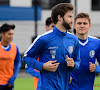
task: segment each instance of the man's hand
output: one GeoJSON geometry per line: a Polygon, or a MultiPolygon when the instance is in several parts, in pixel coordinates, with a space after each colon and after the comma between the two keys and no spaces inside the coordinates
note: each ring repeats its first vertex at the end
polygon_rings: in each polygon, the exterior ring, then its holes
{"type": "Polygon", "coordinates": [[[56,60],[54,61],[49,61],[43,64],[43,69],[48,71],[55,72],[57,70],[58,66],[60,63],[55,63],[58,61],[56,60]]]}
{"type": "Polygon", "coordinates": [[[94,72],[96,68],[96,65],[91,62],[88,63],[90,64],[89,67],[90,72],[94,72]]]}
{"type": "Polygon", "coordinates": [[[68,57],[68,55],[66,55],[66,59],[67,58],[65,61],[67,62],[67,66],[71,67],[72,69],[75,65],[74,60],[73,59],[68,57]]]}

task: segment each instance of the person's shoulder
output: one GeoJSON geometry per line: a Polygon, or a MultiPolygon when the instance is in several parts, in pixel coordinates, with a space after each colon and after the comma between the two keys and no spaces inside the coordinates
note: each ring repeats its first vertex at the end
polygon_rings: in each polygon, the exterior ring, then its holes
{"type": "Polygon", "coordinates": [[[89,40],[96,41],[100,41],[100,39],[96,37],[88,35],[89,40]]]}
{"type": "Polygon", "coordinates": [[[98,38],[94,36],[88,35],[89,38],[94,39],[98,39],[98,38]]]}
{"type": "Polygon", "coordinates": [[[37,38],[41,38],[45,37],[49,35],[54,31],[52,30],[48,31],[46,31],[46,32],[42,34],[37,36],[37,38]]]}
{"type": "Polygon", "coordinates": [[[18,47],[16,44],[11,42],[10,44],[14,46],[18,47]]]}
{"type": "Polygon", "coordinates": [[[78,40],[77,36],[72,33],[68,32],[67,33],[68,37],[73,39],[78,40]]]}
{"type": "Polygon", "coordinates": [[[53,32],[53,30],[49,30],[51,31],[47,31],[41,35],[41,37],[45,37],[52,34],[53,32]]]}
{"type": "Polygon", "coordinates": [[[10,45],[12,45],[18,49],[16,50],[19,50],[18,46],[14,43],[11,42],[10,45]]]}
{"type": "Polygon", "coordinates": [[[91,42],[93,43],[91,44],[98,45],[100,44],[100,39],[96,37],[92,36],[89,35],[88,38],[89,42],[91,42]]]}
{"type": "Polygon", "coordinates": [[[53,35],[51,34],[53,31],[54,30],[49,30],[51,31],[48,31],[42,34],[37,36],[33,42],[34,44],[36,41],[45,42],[49,39],[47,38],[49,38],[53,35]]]}
{"type": "Polygon", "coordinates": [[[44,33],[43,34],[38,36],[39,39],[42,40],[46,40],[52,37],[53,36],[52,32],[53,34],[53,30],[49,30],[51,31],[48,31],[44,33]]]}

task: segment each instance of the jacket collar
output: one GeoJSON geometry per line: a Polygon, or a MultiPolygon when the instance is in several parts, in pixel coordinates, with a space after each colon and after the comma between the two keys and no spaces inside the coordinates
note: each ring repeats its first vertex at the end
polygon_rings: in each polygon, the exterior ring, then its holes
{"type": "Polygon", "coordinates": [[[79,45],[80,43],[83,47],[84,46],[88,43],[88,39],[87,38],[85,42],[80,41],[82,40],[80,38],[79,40],[79,45]]]}
{"type": "Polygon", "coordinates": [[[57,30],[56,25],[53,29],[53,31],[57,34],[61,36],[66,36],[67,32],[67,29],[66,32],[61,32],[58,28],[57,30]]]}

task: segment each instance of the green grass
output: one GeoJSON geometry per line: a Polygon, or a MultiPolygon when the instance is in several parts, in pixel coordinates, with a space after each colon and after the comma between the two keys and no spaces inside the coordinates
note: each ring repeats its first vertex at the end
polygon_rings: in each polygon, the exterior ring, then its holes
{"type": "Polygon", "coordinates": [[[100,76],[99,76],[95,78],[94,89],[92,90],[100,90],[100,76]]]}
{"type": "MultiPolygon", "coordinates": [[[[15,83],[14,88],[15,86],[14,90],[34,90],[34,82],[33,78],[17,78],[15,81],[15,83]]],[[[100,90],[100,76],[99,76],[95,78],[94,89],[92,90],[100,90]]]]}
{"type": "Polygon", "coordinates": [[[14,89],[15,90],[34,90],[34,79],[32,78],[18,78],[15,80],[14,89]]]}

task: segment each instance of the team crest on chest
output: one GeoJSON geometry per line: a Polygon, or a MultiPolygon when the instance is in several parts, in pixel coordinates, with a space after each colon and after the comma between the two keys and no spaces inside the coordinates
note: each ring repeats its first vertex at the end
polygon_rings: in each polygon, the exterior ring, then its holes
{"type": "Polygon", "coordinates": [[[56,53],[56,49],[59,47],[50,47],[47,49],[50,49],[50,53],[52,57],[52,59],[55,59],[56,53]]]}
{"type": "Polygon", "coordinates": [[[68,47],[68,52],[71,54],[73,51],[73,47],[71,46],[68,47]]]}
{"type": "Polygon", "coordinates": [[[94,49],[93,51],[92,49],[89,53],[89,55],[92,59],[94,57],[95,53],[94,49]]]}

